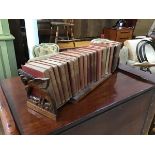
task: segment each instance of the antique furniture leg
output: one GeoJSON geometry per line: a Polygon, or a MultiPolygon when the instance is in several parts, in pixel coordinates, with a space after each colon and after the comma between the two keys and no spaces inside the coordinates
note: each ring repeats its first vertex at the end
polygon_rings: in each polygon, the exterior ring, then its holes
{"type": "Polygon", "coordinates": [[[59,26],[57,24],[56,29],[55,43],[57,44],[58,40],[59,30],[59,26]]]}
{"type": "Polygon", "coordinates": [[[53,32],[52,26],[50,32],[50,36],[49,43],[53,42],[52,41],[52,30],[53,32]]]}
{"type": "Polygon", "coordinates": [[[73,30],[71,25],[70,27],[71,33],[71,39],[73,40],[74,48],[75,46],[75,42],[73,30]]]}
{"type": "Polygon", "coordinates": [[[66,30],[67,40],[69,40],[69,35],[68,26],[64,26],[66,27],[66,30]]]}

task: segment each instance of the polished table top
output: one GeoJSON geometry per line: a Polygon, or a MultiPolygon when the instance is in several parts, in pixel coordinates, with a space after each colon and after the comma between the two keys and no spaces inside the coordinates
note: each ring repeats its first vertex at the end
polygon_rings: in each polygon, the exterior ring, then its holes
{"type": "Polygon", "coordinates": [[[16,123],[18,129],[20,134],[47,134],[61,132],[62,129],[66,129],[79,123],[80,122],[85,120],[93,116],[109,109],[121,103],[122,100],[126,100],[141,93],[150,89],[154,86],[153,84],[143,81],[124,73],[120,71],[117,71],[108,79],[100,85],[83,99],[77,103],[71,104],[67,104],[58,111],[58,116],[56,121],[50,119],[45,117],[30,109],[26,105],[26,93],[24,89],[24,86],[21,81],[18,77],[7,79],[1,82],[1,85],[8,102],[10,108],[16,123]]]}

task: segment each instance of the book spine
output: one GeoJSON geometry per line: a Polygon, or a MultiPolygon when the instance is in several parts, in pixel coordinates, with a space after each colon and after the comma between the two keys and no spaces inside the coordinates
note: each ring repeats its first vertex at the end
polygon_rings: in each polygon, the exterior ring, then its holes
{"type": "Polygon", "coordinates": [[[115,50],[112,64],[112,71],[110,72],[114,72],[116,70],[118,63],[119,57],[119,53],[121,48],[121,44],[118,44],[115,48],[115,50]]]}
{"type": "Polygon", "coordinates": [[[30,64],[35,66],[37,67],[44,68],[45,70],[44,75],[45,73],[47,78],[47,75],[50,80],[51,85],[49,86],[51,86],[53,90],[52,89],[53,93],[51,94],[54,94],[55,102],[56,102],[56,106],[57,108],[61,107],[61,104],[63,104],[60,98],[60,96],[58,88],[56,81],[55,74],[54,76],[53,68],[49,65],[45,63],[42,63],[41,61],[37,61],[35,62],[31,62],[30,64]]]}
{"type": "Polygon", "coordinates": [[[54,65],[50,62],[52,61],[45,60],[41,60],[39,61],[50,66],[53,66],[54,76],[55,74],[57,84],[58,86],[59,91],[61,100],[63,104],[65,103],[65,99],[63,91],[61,82],[59,73],[58,68],[58,66],[56,65],[54,65]]]}
{"type": "Polygon", "coordinates": [[[108,68],[109,71],[107,72],[111,73],[112,68],[112,64],[114,52],[114,46],[111,46],[110,51],[110,56],[109,61],[110,59],[109,64],[109,70],[108,68]]]}
{"type": "Polygon", "coordinates": [[[63,54],[60,55],[61,59],[65,60],[64,59],[67,61],[69,74],[70,83],[71,87],[72,95],[74,96],[76,93],[77,92],[76,88],[75,84],[76,86],[75,75],[74,68],[74,64],[75,58],[74,60],[70,58],[66,58],[63,54]]]}
{"type": "Polygon", "coordinates": [[[37,78],[40,78],[38,77],[43,78],[44,76],[44,74],[42,72],[38,71],[26,66],[22,65],[22,70],[28,73],[37,78]]]}
{"type": "Polygon", "coordinates": [[[60,77],[58,72],[58,68],[57,67],[53,67],[54,72],[56,79],[57,84],[60,95],[61,100],[64,105],[65,102],[65,98],[63,93],[62,88],[60,77]]]}
{"type": "Polygon", "coordinates": [[[106,60],[105,73],[105,74],[109,74],[108,71],[109,60],[110,54],[110,48],[108,46],[107,51],[106,60]]]}
{"type": "Polygon", "coordinates": [[[70,82],[69,75],[69,73],[67,63],[63,66],[65,67],[66,77],[68,88],[69,96],[71,99],[72,95],[70,82]]]}
{"type": "Polygon", "coordinates": [[[66,75],[66,76],[67,83],[69,96],[71,99],[72,95],[71,88],[69,78],[69,74],[68,69],[67,62],[66,62],[59,57],[55,56],[54,59],[55,60],[59,62],[59,63],[63,63],[66,75]]]}
{"type": "MultiPolygon", "coordinates": [[[[56,95],[55,95],[53,83],[51,82],[51,78],[50,81],[49,85],[48,90],[47,90],[50,95],[52,101],[56,107],[57,109],[59,106],[59,105],[57,101],[56,100],[56,95]]],[[[45,71],[44,75],[45,73],[45,77],[50,78],[49,72],[47,71],[45,71]]]]}
{"type": "Polygon", "coordinates": [[[61,107],[61,106],[63,103],[61,100],[58,88],[54,74],[53,69],[52,67],[50,70],[49,68],[50,78],[51,82],[53,86],[53,90],[55,94],[56,100],[56,106],[57,108],[61,107]]]}
{"type": "Polygon", "coordinates": [[[84,87],[86,87],[88,83],[87,80],[87,73],[88,75],[87,71],[88,66],[87,68],[88,65],[87,62],[88,62],[87,58],[88,60],[88,55],[86,53],[82,53],[79,49],[76,49],[76,52],[81,53],[79,54],[83,55],[83,77],[84,81],[83,79],[84,83],[84,87]]]}
{"type": "Polygon", "coordinates": [[[102,77],[106,76],[105,75],[106,64],[107,52],[107,48],[104,48],[102,52],[102,77]]]}

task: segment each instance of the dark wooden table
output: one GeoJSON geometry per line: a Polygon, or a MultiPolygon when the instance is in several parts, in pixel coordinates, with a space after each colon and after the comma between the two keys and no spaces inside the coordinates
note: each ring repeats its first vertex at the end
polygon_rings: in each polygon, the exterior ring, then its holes
{"type": "Polygon", "coordinates": [[[58,117],[56,121],[50,119],[45,117],[26,107],[26,93],[23,85],[21,81],[18,77],[7,79],[1,82],[0,97],[1,110],[1,118],[3,123],[4,129],[6,134],[147,134],[154,115],[155,109],[155,105],[154,101],[155,95],[155,89],[154,84],[141,79],[136,76],[124,72],[118,69],[113,75],[94,90],[83,99],[77,103],[73,104],[67,104],[58,111],[58,117]]]}

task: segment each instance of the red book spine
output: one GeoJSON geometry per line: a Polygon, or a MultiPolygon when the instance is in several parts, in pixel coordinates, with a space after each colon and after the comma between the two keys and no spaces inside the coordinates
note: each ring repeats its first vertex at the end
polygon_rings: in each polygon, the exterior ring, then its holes
{"type": "Polygon", "coordinates": [[[38,77],[43,78],[44,76],[45,75],[41,72],[33,69],[26,66],[22,65],[22,70],[28,73],[29,74],[30,74],[35,77],[37,78],[38,77]]]}

